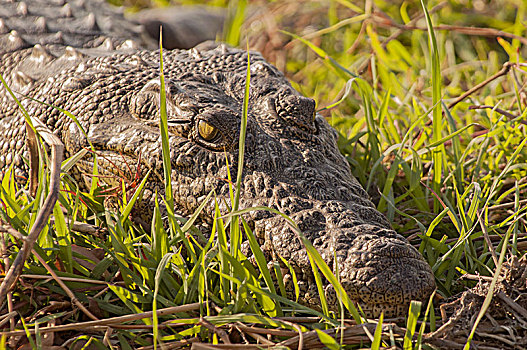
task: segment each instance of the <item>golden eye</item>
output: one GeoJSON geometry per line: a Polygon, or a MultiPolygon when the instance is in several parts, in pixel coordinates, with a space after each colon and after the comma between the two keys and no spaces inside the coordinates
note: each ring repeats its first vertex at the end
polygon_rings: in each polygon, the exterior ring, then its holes
{"type": "Polygon", "coordinates": [[[200,136],[206,141],[211,141],[216,137],[218,133],[218,129],[212,125],[206,122],[207,121],[200,120],[198,124],[198,131],[200,136]]]}

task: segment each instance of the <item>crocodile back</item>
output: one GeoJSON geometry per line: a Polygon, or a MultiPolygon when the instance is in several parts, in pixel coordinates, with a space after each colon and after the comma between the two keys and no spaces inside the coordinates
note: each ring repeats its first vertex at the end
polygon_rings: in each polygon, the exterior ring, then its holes
{"type": "Polygon", "coordinates": [[[103,0],[93,0],[89,1],[79,0],[34,0],[20,1],[0,0],[0,55],[37,45],[82,48],[97,48],[106,49],[120,46],[131,47],[152,48],[153,43],[142,35],[142,26],[134,23],[124,18],[121,8],[111,6],[103,0]]]}

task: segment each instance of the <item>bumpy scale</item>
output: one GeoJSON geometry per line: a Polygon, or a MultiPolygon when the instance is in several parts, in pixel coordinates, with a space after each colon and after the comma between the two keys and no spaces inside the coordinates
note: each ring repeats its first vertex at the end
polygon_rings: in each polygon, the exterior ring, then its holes
{"type": "MultiPolygon", "coordinates": [[[[282,75],[257,53],[251,53],[251,83],[241,207],[266,206],[279,210],[293,218],[330,266],[334,266],[335,252],[341,281],[352,299],[359,303],[368,316],[405,314],[410,300],[425,300],[436,287],[432,271],[419,252],[391,228],[389,223],[370,201],[367,194],[350,172],[349,165],[339,152],[336,144],[337,134],[321,116],[316,114],[314,100],[299,95],[282,75]]],[[[158,117],[159,101],[159,52],[136,49],[148,47],[132,25],[100,1],[41,1],[24,2],[0,1],[0,72],[13,90],[69,111],[77,117],[100,156],[100,168],[109,173],[115,173],[115,165],[135,167],[140,162],[142,171],[153,170],[149,185],[149,193],[164,190],[158,117]]],[[[237,168],[238,140],[248,54],[241,50],[218,46],[208,50],[170,51],[164,53],[174,199],[181,214],[192,214],[212,188],[228,201],[227,162],[234,177],[237,168]]],[[[249,213],[247,218],[262,241],[263,249],[283,257],[291,262],[299,274],[302,302],[312,306],[318,303],[317,291],[311,276],[309,261],[301,243],[282,218],[263,211],[249,213]]],[[[27,178],[24,120],[16,105],[3,87],[0,91],[0,172],[13,166],[19,179],[27,178]]],[[[31,115],[39,117],[64,141],[68,155],[72,155],[88,145],[86,137],[70,119],[53,108],[23,99],[24,104],[31,115]]],[[[334,289],[328,285],[325,292],[333,306],[337,305],[334,289]]],[[[212,220],[213,203],[204,209],[203,222],[212,220]]],[[[88,158],[79,166],[90,167],[88,158]]]]}

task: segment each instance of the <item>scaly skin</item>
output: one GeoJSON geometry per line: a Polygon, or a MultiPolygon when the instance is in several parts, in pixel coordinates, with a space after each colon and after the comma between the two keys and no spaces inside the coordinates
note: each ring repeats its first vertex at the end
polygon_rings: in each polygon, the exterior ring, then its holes
{"type": "MultiPolygon", "coordinates": [[[[359,303],[368,316],[394,316],[404,314],[411,300],[425,300],[435,288],[433,272],[417,250],[391,228],[389,223],[370,201],[367,194],[350,172],[349,165],[339,152],[336,143],[337,134],[321,116],[315,113],[315,102],[298,94],[281,74],[257,53],[251,53],[251,81],[244,170],[240,207],[267,206],[290,215],[332,268],[336,256],[341,282],[352,299],[359,303]]],[[[0,35],[0,41],[16,43],[0,55],[0,71],[13,89],[71,112],[77,117],[100,155],[99,164],[103,171],[116,173],[113,163],[122,168],[139,166],[143,173],[152,169],[147,195],[164,190],[160,136],[158,126],[159,89],[159,52],[135,49],[127,44],[114,50],[125,41],[118,35],[107,40],[110,45],[92,49],[94,40],[80,35],[68,44],[77,44],[77,49],[67,48],[62,44],[44,44],[35,46],[28,35],[18,34],[18,45],[11,34],[0,35]]],[[[229,204],[228,169],[234,179],[237,171],[238,140],[248,54],[243,51],[219,46],[210,50],[170,51],[164,54],[173,185],[176,210],[185,215],[192,214],[212,189],[229,204]],[[200,122],[206,122],[217,133],[208,140],[199,131],[200,122]]],[[[301,301],[315,307],[318,298],[306,252],[295,234],[280,217],[264,211],[256,211],[246,215],[266,252],[280,255],[289,261],[300,275],[301,301]]],[[[15,173],[21,178],[27,177],[27,152],[24,146],[24,123],[16,105],[2,88],[0,94],[0,172],[14,164],[15,173]]],[[[54,109],[25,99],[24,103],[30,114],[38,117],[63,140],[68,154],[72,155],[88,145],[86,138],[72,121],[54,109]]],[[[210,223],[214,204],[210,202],[199,219],[210,223]]],[[[328,284],[326,293],[333,308],[337,306],[334,290],[328,284]]],[[[89,171],[91,158],[87,158],[79,165],[89,171]]]]}

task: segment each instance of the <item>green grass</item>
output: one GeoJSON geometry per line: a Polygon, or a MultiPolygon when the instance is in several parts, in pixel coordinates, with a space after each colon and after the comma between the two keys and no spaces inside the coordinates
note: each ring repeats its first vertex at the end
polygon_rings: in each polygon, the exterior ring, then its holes
{"type": "MultiPolygon", "coordinates": [[[[508,255],[525,255],[525,202],[527,167],[524,84],[526,48],[518,40],[465,34],[457,30],[432,30],[433,25],[457,25],[486,27],[525,37],[526,5],[521,1],[498,1],[468,9],[456,1],[438,10],[431,11],[438,2],[410,1],[399,4],[387,1],[366,2],[369,6],[341,0],[334,3],[295,1],[292,14],[283,13],[280,2],[268,3],[267,14],[276,20],[282,32],[273,33],[286,43],[284,68],[294,87],[305,95],[316,99],[319,110],[340,133],[339,146],[356,176],[398,231],[411,239],[433,269],[440,298],[447,298],[476,284],[459,277],[466,273],[498,278],[496,272],[508,255]],[[520,64],[450,108],[456,98],[499,71],[505,62],[520,64]],[[397,24],[409,23],[416,16],[423,16],[417,24],[422,30],[406,28],[399,35],[383,45],[398,29],[378,14],[380,9],[397,24]],[[307,32],[296,23],[304,23],[308,17],[318,32],[307,32]],[[494,243],[491,250],[487,244],[486,235],[494,243]]],[[[171,197],[161,198],[167,209],[168,224],[164,226],[159,207],[154,211],[151,234],[131,222],[128,216],[149,176],[143,178],[131,196],[118,192],[123,199],[116,210],[105,210],[96,185],[87,193],[80,193],[67,172],[79,158],[78,154],[63,162],[63,190],[54,211],[55,224],[45,227],[35,249],[64,281],[82,304],[91,306],[100,319],[200,302],[199,309],[135,321],[137,329],[115,328],[109,339],[125,344],[157,347],[195,337],[209,343],[221,343],[223,326],[249,325],[292,332],[280,340],[294,337],[293,332],[315,330],[319,340],[330,349],[368,347],[375,349],[395,344],[406,349],[423,349],[422,335],[436,327],[437,304],[411,304],[406,322],[399,324],[407,332],[390,338],[382,327],[388,321],[381,319],[369,336],[352,344],[343,342],[343,333],[331,337],[326,332],[343,324],[342,316],[329,312],[324,298],[317,312],[288,299],[281,284],[275,287],[271,275],[283,273],[278,266],[268,266],[257,240],[242,215],[251,209],[237,210],[241,167],[232,187],[232,213],[223,216],[213,191],[190,218],[177,217],[171,197]],[[211,231],[203,234],[193,224],[208,201],[216,202],[216,213],[211,231]],[[101,234],[73,231],[73,220],[105,228],[101,234]],[[240,249],[241,241],[247,239],[257,266],[245,259],[240,249]],[[319,322],[303,323],[279,317],[315,315],[319,322]]],[[[18,329],[39,331],[30,340],[36,347],[43,343],[42,329],[54,319],[67,323],[88,320],[80,311],[64,308],[41,315],[36,312],[56,301],[69,301],[67,294],[53,280],[24,277],[13,293],[20,315],[27,317],[18,329]]],[[[10,171],[1,179],[0,219],[26,235],[45,197],[47,180],[44,155],[39,168],[40,185],[35,197],[16,187],[10,171]]],[[[336,288],[342,307],[360,323],[360,315],[318,253],[296,228],[307,249],[320,289],[323,275],[336,288]]],[[[232,11],[225,37],[232,44],[248,41],[256,45],[254,27],[239,27],[244,11],[232,11]]],[[[162,102],[160,130],[163,136],[164,174],[170,176],[165,110],[162,102]]],[[[49,275],[33,256],[25,266],[24,275],[49,275]]],[[[78,331],[79,339],[106,348],[103,332],[90,336],[78,331]]],[[[6,238],[11,259],[16,255],[19,244],[13,237],[6,238]]],[[[268,48],[264,53],[272,60],[276,53],[268,48]]],[[[478,335],[474,325],[470,338],[478,335]]],[[[490,292],[484,306],[492,302],[490,292]]],[[[244,164],[242,151],[238,164],[244,164]]],[[[246,89],[245,118],[248,103],[246,89]]]]}

